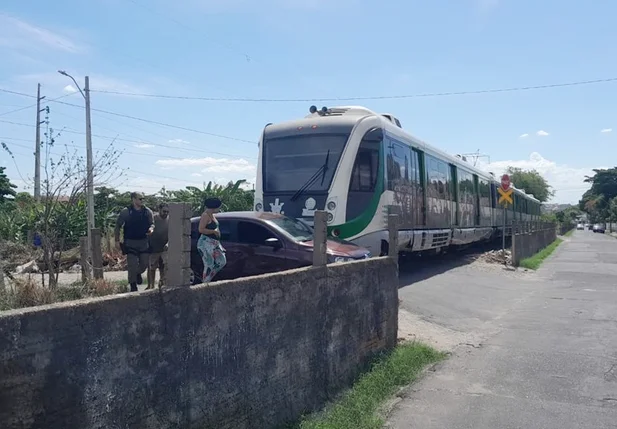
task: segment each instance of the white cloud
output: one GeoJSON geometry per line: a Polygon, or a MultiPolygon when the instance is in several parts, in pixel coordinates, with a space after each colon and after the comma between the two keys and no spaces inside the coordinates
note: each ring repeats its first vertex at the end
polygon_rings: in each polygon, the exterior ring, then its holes
{"type": "Polygon", "coordinates": [[[242,158],[235,159],[206,157],[204,158],[196,158],[174,159],[157,160],[156,164],[161,166],[172,167],[204,167],[201,172],[216,173],[254,173],[257,166],[242,158]]]}
{"type": "Polygon", "coordinates": [[[79,43],[65,35],[31,24],[17,18],[9,16],[0,12],[0,45],[17,50],[36,50],[49,49],[74,54],[85,53],[87,50],[86,46],[79,43]]]}
{"type": "Polygon", "coordinates": [[[176,138],[178,139],[173,139],[167,141],[169,142],[167,143],[180,145],[185,144],[190,144],[190,142],[182,139],[176,138]]]}
{"type": "Polygon", "coordinates": [[[604,128],[606,129],[602,129],[601,132],[602,133],[608,133],[612,132],[612,128],[604,128]]]}
{"type": "Polygon", "coordinates": [[[154,145],[145,143],[141,143],[139,144],[135,144],[134,147],[144,149],[156,147],[154,145]]]}
{"type": "Polygon", "coordinates": [[[202,177],[202,174],[198,173],[192,173],[191,176],[194,177],[202,177]]]}
{"type": "Polygon", "coordinates": [[[529,134],[527,133],[523,133],[525,134],[520,135],[519,138],[525,138],[529,137],[529,134]]]}
{"type": "Polygon", "coordinates": [[[517,167],[527,170],[534,169],[540,173],[556,191],[555,195],[551,202],[564,203],[577,203],[584,192],[589,189],[589,185],[584,182],[585,176],[593,174],[592,168],[607,168],[605,167],[575,167],[564,164],[558,164],[545,158],[540,154],[536,152],[531,152],[529,159],[496,161],[489,164],[478,161],[478,167],[486,171],[492,172],[498,177],[506,171],[507,167],[517,167]]]}
{"type": "Polygon", "coordinates": [[[549,134],[549,133],[543,130],[540,130],[536,132],[536,135],[541,136],[548,136],[549,134]]]}
{"type": "Polygon", "coordinates": [[[78,90],[72,85],[69,84],[63,88],[63,91],[67,93],[76,93],[78,90]]]}

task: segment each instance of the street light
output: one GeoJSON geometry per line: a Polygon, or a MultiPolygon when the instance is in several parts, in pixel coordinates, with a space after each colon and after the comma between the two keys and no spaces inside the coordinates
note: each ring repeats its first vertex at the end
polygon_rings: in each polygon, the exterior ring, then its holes
{"type": "Polygon", "coordinates": [[[73,76],[62,70],[58,70],[58,73],[71,79],[75,84],[77,88],[85,100],[86,120],[86,139],[87,161],[87,224],[88,252],[91,261],[92,259],[92,237],[91,232],[95,225],[94,200],[93,171],[92,144],[90,102],[89,77],[85,75],[85,94],[73,76]]]}
{"type": "Polygon", "coordinates": [[[75,84],[77,88],[81,94],[84,98],[85,99],[87,99],[86,95],[84,93],[75,79],[69,74],[65,71],[61,70],[58,70],[58,73],[65,76],[70,78],[75,84]]]}

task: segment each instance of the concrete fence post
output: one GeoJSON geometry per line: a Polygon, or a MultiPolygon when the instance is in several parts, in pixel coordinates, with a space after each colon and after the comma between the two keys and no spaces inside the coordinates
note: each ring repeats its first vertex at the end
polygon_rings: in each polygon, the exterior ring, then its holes
{"type": "Polygon", "coordinates": [[[192,211],[190,205],[183,203],[169,203],[169,209],[168,256],[167,287],[175,287],[190,286],[191,280],[191,220],[192,211]]]}
{"type": "Polygon", "coordinates": [[[80,256],[81,274],[81,278],[83,284],[89,281],[91,277],[90,275],[91,273],[88,260],[88,238],[89,237],[85,236],[80,238],[80,256]]]}
{"type": "Polygon", "coordinates": [[[327,211],[317,210],[314,215],[313,259],[313,266],[318,267],[327,265],[327,211]]]}
{"type": "Polygon", "coordinates": [[[2,261],[0,261],[0,291],[5,291],[6,289],[6,287],[4,275],[4,265],[2,261]]]}
{"type": "Polygon", "coordinates": [[[399,218],[397,214],[388,214],[388,229],[389,235],[388,252],[388,256],[392,258],[398,259],[398,246],[399,242],[398,237],[398,226],[399,218]]]}
{"type": "MultiPolygon", "coordinates": [[[[518,255],[520,251],[520,247],[519,236],[515,235],[512,235],[511,240],[511,262],[512,266],[517,267],[519,263],[519,259],[518,255]]],[[[505,254],[504,256],[504,262],[505,260],[505,254]]]]}
{"type": "Polygon", "coordinates": [[[103,279],[103,268],[102,245],[102,241],[101,230],[97,228],[93,228],[91,231],[91,236],[92,244],[91,242],[92,252],[92,261],[93,275],[94,279],[103,279]]]}

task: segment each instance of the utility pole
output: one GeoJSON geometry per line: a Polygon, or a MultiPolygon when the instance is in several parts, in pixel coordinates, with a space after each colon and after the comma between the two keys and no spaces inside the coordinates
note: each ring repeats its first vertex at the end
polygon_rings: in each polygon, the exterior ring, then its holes
{"type": "Polygon", "coordinates": [[[86,128],[87,164],[87,207],[88,229],[88,241],[90,245],[90,250],[89,254],[92,261],[92,231],[95,227],[94,195],[93,176],[94,175],[93,168],[92,142],[91,123],[90,91],[89,86],[89,76],[85,76],[85,92],[86,128]]]}
{"type": "Polygon", "coordinates": [[[40,132],[40,124],[41,126],[40,113],[42,112],[40,104],[41,104],[41,100],[45,98],[40,95],[41,88],[41,84],[39,82],[37,89],[37,102],[36,125],[35,158],[34,190],[34,195],[35,201],[40,202],[41,197],[40,192],[41,192],[40,183],[40,159],[41,155],[40,150],[41,145],[40,132]]]}
{"type": "Polygon", "coordinates": [[[85,100],[86,122],[86,160],[87,164],[86,187],[87,219],[88,254],[91,262],[93,257],[92,246],[92,230],[95,226],[94,197],[94,189],[93,178],[94,174],[93,167],[91,121],[90,95],[89,82],[89,77],[85,75],[85,91],[82,91],[76,80],[69,74],[65,71],[59,69],[58,73],[70,78],[75,84],[85,100]]]}

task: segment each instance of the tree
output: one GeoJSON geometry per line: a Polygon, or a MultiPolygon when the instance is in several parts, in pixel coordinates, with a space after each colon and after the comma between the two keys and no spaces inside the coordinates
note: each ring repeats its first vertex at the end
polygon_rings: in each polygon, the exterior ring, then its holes
{"type": "MultiPolygon", "coordinates": [[[[40,236],[41,241],[43,269],[48,271],[49,288],[56,287],[61,266],[62,252],[77,245],[80,237],[86,235],[87,230],[85,194],[87,181],[87,172],[85,160],[77,151],[70,151],[66,145],[62,154],[51,152],[60,149],[55,141],[61,136],[61,132],[55,132],[49,125],[49,109],[44,121],[46,125],[45,139],[41,144],[42,163],[41,202],[32,204],[31,208],[35,216],[34,232],[40,236]]],[[[113,178],[119,177],[118,159],[121,154],[113,148],[114,141],[105,150],[96,153],[93,162],[93,179],[96,185],[103,185],[113,178]]]]}
{"type": "Polygon", "coordinates": [[[609,221],[612,223],[617,222],[617,197],[615,197],[610,200],[608,211],[609,213],[609,221]]]}
{"type": "Polygon", "coordinates": [[[213,197],[219,198],[223,202],[222,209],[226,211],[245,211],[252,210],[254,199],[254,191],[242,189],[242,185],[246,183],[246,180],[239,180],[235,182],[229,182],[226,186],[216,184],[211,181],[202,189],[188,185],[184,190],[170,191],[162,190],[161,194],[162,198],[169,200],[182,201],[190,204],[193,211],[193,215],[198,216],[203,212],[204,208],[203,204],[206,198],[213,197]]]}
{"type": "Polygon", "coordinates": [[[592,195],[603,195],[607,201],[617,197],[617,166],[610,169],[596,169],[592,170],[596,173],[592,176],[586,176],[585,181],[587,183],[591,183],[592,185],[590,190],[592,195]]]}
{"type": "Polygon", "coordinates": [[[541,174],[534,169],[530,170],[525,170],[515,167],[508,167],[506,171],[515,187],[519,189],[523,189],[527,194],[531,194],[541,202],[545,202],[555,195],[551,187],[541,174]]]}
{"type": "Polygon", "coordinates": [[[594,169],[594,176],[586,176],[585,183],[591,183],[591,188],[584,193],[579,203],[579,208],[588,213],[591,222],[603,222],[611,217],[611,201],[617,197],[617,166],[609,169],[594,169]]]}
{"type": "Polygon", "coordinates": [[[16,190],[17,186],[11,183],[8,177],[6,176],[5,171],[6,167],[0,166],[0,204],[7,202],[7,197],[11,197],[10,200],[16,196],[16,190]]]}
{"type": "Polygon", "coordinates": [[[565,209],[557,212],[556,211],[555,216],[556,220],[560,223],[571,223],[577,220],[577,219],[583,212],[577,207],[569,207],[565,209]]]}

